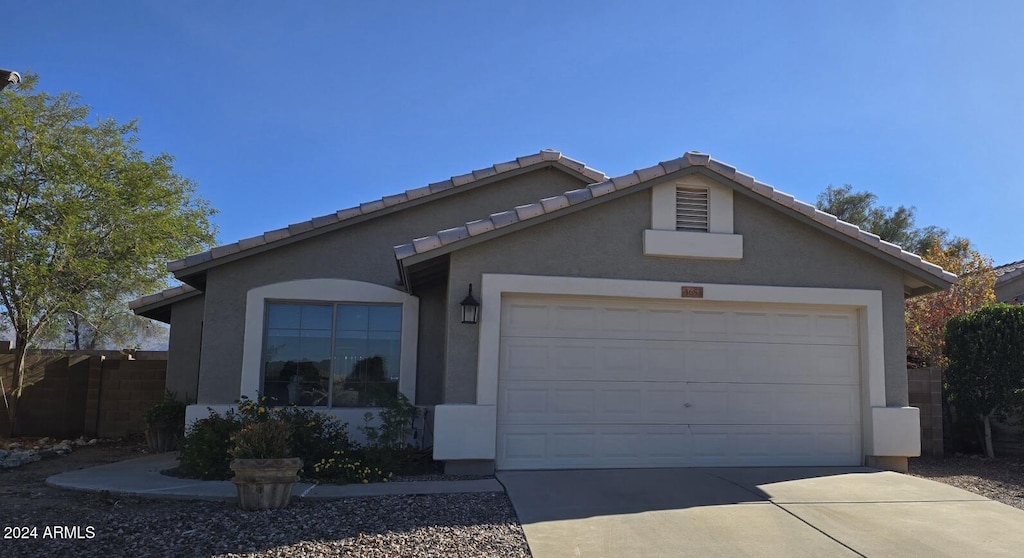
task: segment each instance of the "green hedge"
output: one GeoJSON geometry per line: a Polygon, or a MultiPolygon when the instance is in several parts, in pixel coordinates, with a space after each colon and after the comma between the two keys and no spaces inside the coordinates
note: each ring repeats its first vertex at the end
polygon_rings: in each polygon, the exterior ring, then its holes
{"type": "Polygon", "coordinates": [[[1024,386],[1024,305],[994,304],[951,319],[946,324],[944,354],[950,361],[945,373],[945,383],[950,402],[955,405],[959,416],[972,418],[990,415],[1004,421],[1010,413],[1019,412],[1021,408],[1021,391],[1024,386]]]}

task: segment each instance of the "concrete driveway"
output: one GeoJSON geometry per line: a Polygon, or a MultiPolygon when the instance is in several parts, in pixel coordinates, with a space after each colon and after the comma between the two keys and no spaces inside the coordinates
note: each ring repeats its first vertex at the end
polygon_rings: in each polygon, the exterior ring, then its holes
{"type": "Polygon", "coordinates": [[[865,556],[869,557],[1014,556],[1024,551],[1024,511],[939,483],[905,475],[864,468],[723,468],[707,469],[576,470],[499,472],[498,476],[518,513],[534,558],[573,557],[628,557],[733,556],[780,557],[865,556]]]}

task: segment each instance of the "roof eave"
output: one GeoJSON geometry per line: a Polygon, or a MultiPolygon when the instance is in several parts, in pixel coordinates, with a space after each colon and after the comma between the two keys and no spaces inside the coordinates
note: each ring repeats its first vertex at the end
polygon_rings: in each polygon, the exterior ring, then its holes
{"type": "Polygon", "coordinates": [[[290,235],[255,246],[223,255],[214,257],[213,250],[204,253],[205,259],[194,264],[170,270],[178,280],[197,288],[202,288],[205,284],[205,272],[212,268],[245,258],[364,222],[482,187],[510,178],[546,168],[552,168],[574,177],[585,184],[593,178],[587,172],[593,170],[586,167],[581,171],[567,165],[559,159],[546,160],[517,169],[506,171],[476,180],[472,183],[464,186],[454,187],[368,213],[352,217],[290,235]]]}
{"type": "MultiPolygon", "coordinates": [[[[705,165],[691,164],[646,180],[632,180],[620,189],[573,204],[551,213],[546,213],[451,242],[424,252],[397,258],[401,267],[414,265],[454,251],[480,243],[599,204],[650,188],[659,184],[693,174],[699,174],[727,187],[749,198],[790,216],[847,244],[890,263],[935,291],[948,289],[956,280],[955,276],[944,272],[942,276],[930,273],[894,254],[890,254],[887,250],[903,253],[899,247],[879,240],[876,236],[868,234],[864,239],[860,230],[857,237],[846,234],[815,219],[821,212],[810,206],[803,212],[776,201],[776,197],[792,197],[769,186],[761,184],[729,167],[711,159],[710,163],[741,176],[752,184],[746,186],[733,178],[729,178],[705,165]],[[877,241],[877,247],[867,241],[877,241]]],[[[939,267],[920,261],[941,271],[939,267]]],[[[833,221],[839,221],[833,216],[828,216],[833,221]]],[[[608,182],[613,183],[620,179],[616,178],[608,182]]],[[[640,176],[640,170],[635,175],[640,176]]]]}
{"type": "Polygon", "coordinates": [[[193,290],[175,296],[162,299],[152,303],[131,307],[130,308],[134,314],[166,323],[170,324],[170,311],[172,306],[177,303],[202,294],[202,291],[197,290],[193,290]]]}

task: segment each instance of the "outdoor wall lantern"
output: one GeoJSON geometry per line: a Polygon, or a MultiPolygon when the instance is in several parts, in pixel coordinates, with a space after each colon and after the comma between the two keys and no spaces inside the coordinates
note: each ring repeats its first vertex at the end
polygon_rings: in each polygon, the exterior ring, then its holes
{"type": "Polygon", "coordinates": [[[462,315],[462,324],[477,324],[478,322],[480,307],[480,303],[473,297],[472,290],[472,284],[470,284],[468,294],[461,303],[462,315]]]}

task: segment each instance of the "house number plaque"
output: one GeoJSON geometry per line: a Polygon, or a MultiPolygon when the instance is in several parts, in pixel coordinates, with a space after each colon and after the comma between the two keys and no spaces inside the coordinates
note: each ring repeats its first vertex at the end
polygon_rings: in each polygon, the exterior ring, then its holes
{"type": "Polygon", "coordinates": [[[703,298],[704,296],[703,287],[683,286],[681,289],[681,298],[703,298]]]}

